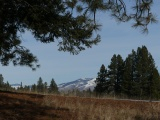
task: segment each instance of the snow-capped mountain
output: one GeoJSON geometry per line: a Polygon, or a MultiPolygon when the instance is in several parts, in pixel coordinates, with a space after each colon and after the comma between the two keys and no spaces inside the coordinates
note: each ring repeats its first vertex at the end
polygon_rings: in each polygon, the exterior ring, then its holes
{"type": "Polygon", "coordinates": [[[96,84],[95,83],[96,78],[83,78],[85,79],[80,78],[80,79],[70,82],[64,83],[58,85],[59,91],[63,91],[74,90],[72,89],[76,90],[76,89],[81,91],[86,90],[88,90],[90,88],[92,90],[93,90],[96,84]]]}
{"type": "Polygon", "coordinates": [[[11,87],[17,89],[21,87],[21,84],[11,84],[11,87]]]}

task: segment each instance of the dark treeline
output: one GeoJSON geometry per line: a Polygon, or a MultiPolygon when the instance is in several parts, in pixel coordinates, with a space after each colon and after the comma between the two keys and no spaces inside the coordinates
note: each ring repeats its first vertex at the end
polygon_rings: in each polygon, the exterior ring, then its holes
{"type": "Polygon", "coordinates": [[[145,46],[137,47],[137,51],[132,50],[132,53],[128,55],[126,59],[124,61],[121,56],[122,55],[116,55],[114,54],[108,67],[105,67],[105,65],[102,65],[98,74],[96,81],[96,86],[94,90],[94,93],[95,91],[97,95],[110,95],[124,97],[130,98],[147,99],[159,99],[160,97],[160,78],[159,73],[155,65],[154,59],[145,46]]]}
{"type": "Polygon", "coordinates": [[[8,91],[9,90],[13,90],[13,89],[10,85],[8,81],[7,81],[5,84],[4,79],[2,74],[0,74],[0,90],[4,90],[8,91]]]}
{"type": "Polygon", "coordinates": [[[49,85],[48,84],[47,82],[43,82],[42,78],[40,77],[37,82],[37,84],[34,84],[30,86],[26,86],[26,85],[23,87],[21,82],[21,87],[20,87],[16,90],[21,91],[29,92],[28,91],[30,92],[41,93],[58,93],[58,88],[56,83],[54,79],[52,78],[49,85]]]}
{"type": "Polygon", "coordinates": [[[5,83],[2,74],[0,74],[0,90],[7,91],[15,91],[24,92],[28,92],[43,93],[48,93],[52,94],[53,93],[57,93],[55,94],[59,93],[57,84],[56,83],[54,79],[52,78],[49,84],[47,82],[43,82],[42,78],[40,77],[37,82],[37,84],[29,85],[27,85],[23,86],[22,83],[22,81],[20,87],[16,88],[12,87],[9,83],[10,82],[5,83]]]}

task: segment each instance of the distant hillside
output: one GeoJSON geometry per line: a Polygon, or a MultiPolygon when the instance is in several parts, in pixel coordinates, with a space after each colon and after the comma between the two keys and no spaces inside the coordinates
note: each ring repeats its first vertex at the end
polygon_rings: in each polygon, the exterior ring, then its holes
{"type": "Polygon", "coordinates": [[[90,88],[92,90],[93,90],[96,84],[95,83],[96,78],[85,78],[83,79],[81,78],[74,81],[65,83],[63,83],[58,85],[59,91],[66,91],[76,89],[80,91],[87,90],[90,88]]]}

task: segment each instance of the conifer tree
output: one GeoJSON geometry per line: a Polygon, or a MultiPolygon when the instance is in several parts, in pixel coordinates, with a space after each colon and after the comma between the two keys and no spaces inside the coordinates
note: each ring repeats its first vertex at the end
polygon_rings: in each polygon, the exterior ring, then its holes
{"type": "Polygon", "coordinates": [[[52,78],[51,82],[50,83],[49,89],[49,93],[58,93],[58,88],[56,83],[54,79],[52,78]]]}
{"type": "Polygon", "coordinates": [[[148,80],[147,84],[148,82],[147,87],[150,88],[146,90],[147,92],[148,94],[149,92],[148,96],[150,99],[151,101],[153,97],[154,100],[154,98],[157,99],[160,97],[160,83],[159,74],[157,69],[155,65],[154,59],[153,59],[151,54],[149,54],[148,60],[150,64],[148,64],[149,73],[150,73],[148,76],[148,80]]]}
{"type": "Polygon", "coordinates": [[[21,81],[20,89],[24,88],[23,87],[23,85],[21,81]]]}
{"type": "Polygon", "coordinates": [[[137,67],[139,75],[138,77],[140,86],[140,97],[146,96],[148,93],[145,91],[147,91],[147,87],[148,75],[150,74],[149,72],[148,65],[149,67],[148,58],[148,52],[147,48],[142,46],[142,48],[138,48],[137,53],[138,62],[137,65],[138,65],[137,67]]]}
{"type": "Polygon", "coordinates": [[[158,70],[155,68],[152,70],[152,72],[149,79],[149,87],[148,91],[149,95],[148,93],[149,97],[150,100],[155,99],[159,99],[160,97],[160,82],[158,70]]]}
{"type": "Polygon", "coordinates": [[[108,65],[108,80],[109,88],[109,92],[112,92],[115,96],[115,84],[117,77],[117,58],[115,54],[114,54],[112,58],[111,59],[110,65],[108,65]]]}
{"type": "Polygon", "coordinates": [[[121,89],[123,78],[124,66],[124,62],[121,56],[122,55],[117,55],[117,76],[116,87],[115,85],[116,88],[115,89],[117,94],[120,94],[122,91],[122,87],[121,89]]]}
{"type": "Polygon", "coordinates": [[[6,84],[5,82],[5,88],[7,91],[11,89],[11,87],[8,81],[7,82],[6,84]]]}
{"type": "Polygon", "coordinates": [[[121,92],[121,88],[122,90],[121,85],[123,77],[123,60],[121,56],[119,55],[116,56],[115,53],[111,59],[111,62],[109,66],[108,67],[108,80],[109,88],[109,92],[111,92],[115,95],[119,95],[121,92]]]}
{"type": "Polygon", "coordinates": [[[137,63],[136,58],[136,53],[133,49],[132,52],[132,53],[128,55],[124,62],[124,71],[123,75],[122,88],[123,94],[127,95],[130,99],[131,96],[136,96],[137,93],[138,95],[137,91],[137,87],[138,85],[136,79],[137,81],[136,75],[137,77],[136,73],[137,75],[136,68],[136,61],[137,63]]]}
{"type": "Polygon", "coordinates": [[[41,77],[40,77],[38,81],[37,82],[37,92],[42,93],[44,89],[43,81],[41,77]]]}
{"type": "Polygon", "coordinates": [[[145,46],[140,47],[142,48],[138,47],[137,52],[137,69],[136,67],[137,71],[137,77],[136,79],[138,80],[137,83],[139,86],[138,88],[139,92],[139,97],[141,98],[146,97],[150,97],[148,96],[149,91],[147,90],[149,90],[149,86],[151,86],[148,84],[152,82],[148,82],[151,80],[149,80],[152,73],[153,69],[155,69],[155,64],[153,59],[151,55],[148,51],[146,47],[147,46],[145,46]]]}
{"type": "Polygon", "coordinates": [[[132,88],[133,78],[133,74],[132,63],[133,65],[131,55],[128,55],[128,56],[124,62],[124,71],[123,75],[122,88],[122,93],[128,96],[131,96],[132,94],[132,88]]]}
{"type": "Polygon", "coordinates": [[[148,51],[145,45],[141,47],[138,47],[136,52],[133,50],[131,54],[129,54],[124,63],[124,69],[122,87],[123,93],[127,95],[128,97],[132,96],[137,97],[140,99],[147,98],[158,98],[159,89],[158,91],[159,85],[159,76],[157,68],[155,67],[155,63],[153,59],[151,54],[148,51]]]}
{"type": "Polygon", "coordinates": [[[30,86],[26,85],[25,85],[23,89],[25,92],[29,92],[30,90],[30,86]]]}
{"type": "Polygon", "coordinates": [[[98,71],[98,75],[95,82],[96,84],[95,89],[94,87],[94,92],[95,92],[100,95],[106,93],[107,91],[107,70],[103,64],[102,65],[99,72],[98,71]]]}
{"type": "Polygon", "coordinates": [[[0,88],[4,87],[4,80],[3,82],[4,79],[1,73],[0,75],[0,88]]]}
{"type": "Polygon", "coordinates": [[[48,91],[47,82],[44,82],[44,87],[42,88],[44,88],[43,92],[47,93],[48,91]]]}
{"type": "Polygon", "coordinates": [[[33,92],[37,92],[37,88],[36,84],[33,84],[31,88],[32,93],[33,92]]]}

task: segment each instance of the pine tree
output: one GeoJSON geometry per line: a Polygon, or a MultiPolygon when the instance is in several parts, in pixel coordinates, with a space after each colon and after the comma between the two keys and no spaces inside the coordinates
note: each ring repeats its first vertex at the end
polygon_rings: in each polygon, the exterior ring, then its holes
{"type": "Polygon", "coordinates": [[[154,59],[152,57],[150,53],[149,55],[148,60],[150,64],[148,64],[149,73],[151,74],[148,74],[148,80],[147,85],[148,89],[146,90],[148,94],[149,92],[148,96],[150,99],[151,100],[155,98],[156,99],[158,99],[160,96],[160,83],[159,74],[157,69],[155,65],[154,59]]]}
{"type": "Polygon", "coordinates": [[[26,85],[25,85],[23,89],[25,92],[30,92],[30,86],[26,85]]]}
{"type": "Polygon", "coordinates": [[[137,83],[139,84],[139,95],[140,99],[144,97],[150,97],[148,96],[149,90],[148,92],[149,88],[149,82],[150,84],[149,80],[150,76],[151,75],[153,70],[155,67],[154,61],[151,55],[148,51],[146,47],[144,46],[143,45],[140,49],[140,46],[137,50],[137,81],[138,79],[137,83]]]}
{"type": "Polygon", "coordinates": [[[33,84],[31,88],[32,93],[33,92],[37,92],[37,88],[36,84],[33,84]]]}
{"type": "Polygon", "coordinates": [[[3,88],[4,86],[4,80],[3,82],[4,79],[1,73],[0,76],[0,88],[3,88]]]}
{"type": "Polygon", "coordinates": [[[44,92],[44,86],[42,78],[40,77],[38,81],[37,82],[37,92],[41,93],[44,92]]]}
{"type": "Polygon", "coordinates": [[[158,94],[159,90],[158,91],[159,85],[159,76],[157,68],[155,67],[155,63],[153,59],[151,54],[150,54],[145,46],[143,46],[137,48],[137,52],[133,51],[132,50],[132,54],[129,54],[124,63],[124,70],[122,86],[123,93],[127,95],[129,97],[133,96],[134,97],[139,97],[139,99],[147,98],[151,98],[150,99],[155,97],[158,98],[158,94]]]}
{"type": "Polygon", "coordinates": [[[96,84],[95,89],[94,87],[94,92],[95,92],[100,95],[101,95],[107,92],[107,70],[103,64],[102,65],[100,69],[100,72],[98,72],[98,75],[95,82],[96,84]]]}
{"type": "Polygon", "coordinates": [[[133,49],[132,52],[132,53],[128,55],[124,62],[124,70],[123,77],[122,86],[122,90],[123,94],[127,95],[129,98],[133,96],[136,96],[138,94],[137,91],[138,87],[137,89],[138,85],[137,82],[137,78],[135,77],[137,77],[136,73],[137,75],[136,68],[136,63],[137,63],[136,59],[137,61],[136,57],[137,59],[136,53],[133,49]]]}
{"type": "Polygon", "coordinates": [[[22,83],[21,81],[20,89],[24,88],[23,87],[22,83]]]}
{"type": "Polygon", "coordinates": [[[116,94],[121,94],[122,90],[121,86],[122,86],[123,77],[124,69],[124,62],[121,56],[122,55],[117,55],[117,76],[116,87],[115,85],[116,89],[115,87],[116,94]]]}
{"type": "Polygon", "coordinates": [[[58,88],[56,83],[54,79],[52,78],[51,82],[50,83],[49,89],[49,93],[58,93],[58,88]]]}
{"type": "Polygon", "coordinates": [[[44,82],[44,88],[43,86],[44,90],[43,90],[46,94],[48,91],[47,82],[44,82]]]}
{"type": "Polygon", "coordinates": [[[115,84],[117,77],[117,58],[115,54],[114,54],[112,58],[111,57],[111,62],[109,66],[108,64],[108,78],[109,88],[109,92],[113,93],[115,96],[115,84]]]}
{"type": "Polygon", "coordinates": [[[141,93],[140,94],[141,97],[149,95],[148,94],[147,90],[148,88],[148,84],[147,86],[148,81],[148,77],[150,73],[150,71],[148,67],[150,64],[148,60],[148,51],[146,47],[142,46],[142,48],[140,48],[140,50],[137,54],[139,62],[138,65],[139,69],[138,67],[139,71],[138,71],[140,75],[139,77],[140,83],[141,92],[140,90],[141,93]]]}
{"type": "Polygon", "coordinates": [[[130,97],[131,95],[132,97],[132,91],[133,87],[132,89],[133,77],[133,71],[132,67],[133,63],[132,64],[132,59],[131,55],[128,55],[128,56],[124,62],[124,71],[123,75],[122,88],[122,93],[130,97]]]}
{"type": "Polygon", "coordinates": [[[111,59],[111,62],[109,66],[108,67],[108,78],[109,88],[109,92],[113,93],[114,95],[118,95],[120,94],[122,89],[121,87],[123,76],[123,60],[121,56],[119,55],[116,56],[115,53],[111,59]]]}
{"type": "Polygon", "coordinates": [[[11,88],[11,87],[8,81],[7,82],[6,84],[5,82],[5,87],[6,91],[10,90],[11,88]]]}
{"type": "Polygon", "coordinates": [[[160,97],[160,82],[158,70],[155,68],[152,70],[152,72],[149,79],[149,87],[148,91],[149,95],[148,93],[149,97],[150,100],[155,99],[159,99],[160,97]]]}

